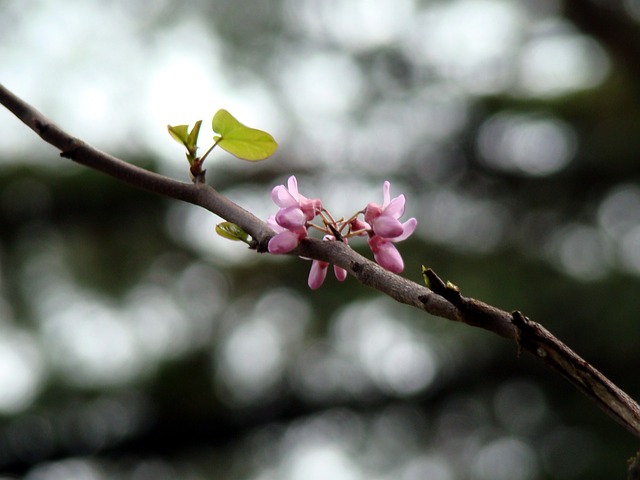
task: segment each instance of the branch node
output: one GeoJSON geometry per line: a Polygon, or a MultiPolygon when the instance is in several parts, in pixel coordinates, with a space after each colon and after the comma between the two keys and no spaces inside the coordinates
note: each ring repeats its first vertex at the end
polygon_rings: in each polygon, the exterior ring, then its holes
{"type": "Polygon", "coordinates": [[[63,151],[60,152],[60,157],[69,159],[73,160],[76,155],[78,149],[76,145],[72,145],[72,147],[63,151]]]}
{"type": "Polygon", "coordinates": [[[35,132],[42,137],[44,135],[45,135],[50,128],[52,126],[47,122],[43,121],[39,118],[35,117],[33,121],[34,129],[35,132]]]}
{"type": "Polygon", "coordinates": [[[252,239],[249,247],[250,249],[254,249],[259,253],[264,253],[268,252],[268,245],[270,238],[268,238],[261,241],[261,242],[255,239],[252,239]]]}
{"type": "Polygon", "coordinates": [[[515,339],[517,346],[517,357],[519,358],[521,354],[522,350],[522,344],[523,336],[525,336],[530,328],[532,323],[530,319],[517,310],[511,311],[512,321],[513,324],[516,328],[516,339],[515,339]]]}
{"type": "Polygon", "coordinates": [[[206,169],[201,169],[202,162],[198,163],[195,163],[190,167],[189,172],[190,177],[194,184],[198,185],[199,184],[206,184],[206,169]]]}
{"type": "Polygon", "coordinates": [[[455,306],[462,310],[466,306],[465,301],[461,294],[460,289],[452,283],[448,281],[445,283],[431,268],[426,268],[422,271],[426,278],[429,288],[435,293],[444,298],[455,306]]]}

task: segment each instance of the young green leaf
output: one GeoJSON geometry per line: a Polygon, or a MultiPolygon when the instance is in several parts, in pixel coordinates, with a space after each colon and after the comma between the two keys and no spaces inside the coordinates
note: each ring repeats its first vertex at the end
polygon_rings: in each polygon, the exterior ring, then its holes
{"type": "Polygon", "coordinates": [[[173,139],[182,144],[187,150],[187,154],[186,154],[189,164],[193,165],[196,160],[197,148],[197,140],[202,120],[198,120],[194,125],[194,126],[189,133],[189,125],[167,126],[169,134],[171,135],[173,139]]]}
{"type": "Polygon", "coordinates": [[[430,280],[427,274],[428,268],[423,265],[421,266],[421,270],[423,277],[423,279],[427,287],[427,288],[432,289],[431,281],[430,280]]]}
{"type": "Polygon", "coordinates": [[[188,130],[188,125],[182,125],[172,126],[168,125],[167,127],[168,131],[172,138],[182,145],[187,146],[188,144],[188,139],[189,135],[188,130]]]}
{"type": "Polygon", "coordinates": [[[241,123],[227,111],[221,108],[214,116],[212,120],[212,130],[220,135],[214,137],[214,139],[219,146],[228,152],[239,158],[252,161],[263,160],[273,154],[277,147],[277,143],[271,135],[264,131],[248,127],[241,123]]]}
{"type": "Polygon", "coordinates": [[[242,229],[237,225],[231,222],[222,222],[216,226],[216,233],[224,238],[235,241],[242,241],[249,244],[249,234],[242,229]]]}
{"type": "Polygon", "coordinates": [[[191,151],[191,150],[195,151],[200,128],[203,120],[198,120],[194,125],[193,129],[191,131],[188,135],[186,144],[187,148],[191,151]]]}

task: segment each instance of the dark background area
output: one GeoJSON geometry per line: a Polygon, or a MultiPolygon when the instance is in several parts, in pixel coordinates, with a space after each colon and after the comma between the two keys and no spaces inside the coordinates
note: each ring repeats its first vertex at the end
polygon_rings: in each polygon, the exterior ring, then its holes
{"type": "MultiPolygon", "coordinates": [[[[417,234],[397,245],[407,265],[403,275],[420,283],[423,263],[470,295],[506,310],[518,309],[541,323],[633,397],[639,399],[640,325],[640,3],[634,0],[513,2],[495,0],[425,1],[254,0],[94,2],[0,1],[0,81],[72,133],[133,163],[188,181],[187,163],[165,126],[210,119],[218,108],[226,108],[245,123],[272,132],[281,146],[272,159],[252,165],[219,152],[207,160],[208,182],[262,219],[277,211],[269,191],[295,173],[302,194],[320,198],[335,216],[350,216],[370,202],[382,202],[382,181],[391,180],[392,195],[407,195],[407,215],[418,218],[417,234]]],[[[3,478],[54,479],[366,479],[501,480],[625,478],[626,462],[640,443],[556,374],[503,339],[401,306],[350,279],[339,285],[330,275],[322,289],[310,292],[306,284],[310,261],[257,254],[214,234],[219,219],[199,209],[141,192],[65,160],[5,111],[0,113],[0,472],[3,478]]],[[[365,243],[350,242],[367,256],[365,243]]],[[[200,144],[209,147],[206,130],[200,144]]]]}

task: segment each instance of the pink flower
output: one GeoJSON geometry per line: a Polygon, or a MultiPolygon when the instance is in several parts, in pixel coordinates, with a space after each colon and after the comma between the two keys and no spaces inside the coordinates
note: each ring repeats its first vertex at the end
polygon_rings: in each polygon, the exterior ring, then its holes
{"type": "Polygon", "coordinates": [[[288,188],[285,188],[284,185],[279,185],[273,188],[271,196],[273,201],[279,206],[281,210],[294,209],[299,209],[307,221],[312,220],[322,209],[322,202],[318,199],[310,199],[298,193],[297,180],[295,176],[291,176],[288,180],[288,188]]]}
{"type": "MultiPolygon", "coordinates": [[[[267,223],[277,233],[269,240],[268,249],[271,254],[281,254],[290,252],[296,248],[302,239],[308,237],[308,228],[314,227],[327,233],[324,238],[325,242],[338,240],[347,243],[347,237],[368,235],[368,243],[378,264],[391,272],[400,273],[404,268],[403,259],[394,244],[407,238],[415,231],[417,223],[416,218],[411,218],[403,223],[400,219],[404,213],[406,200],[402,194],[392,199],[390,193],[390,183],[386,180],[383,185],[383,205],[369,203],[364,210],[357,213],[348,220],[335,220],[323,207],[320,199],[310,199],[300,194],[295,176],[290,176],[286,187],[280,184],[272,189],[271,197],[279,208],[276,214],[268,218],[267,223]],[[324,228],[310,223],[317,215],[321,216],[324,228]],[[364,221],[357,218],[364,212],[364,221]]],[[[307,283],[311,289],[318,289],[325,281],[330,263],[313,259],[307,283]]],[[[347,277],[347,271],[334,265],[333,269],[337,280],[342,281],[347,277]]]]}
{"type": "Polygon", "coordinates": [[[273,201],[280,207],[276,215],[270,217],[267,223],[276,231],[276,235],[270,239],[268,246],[269,252],[273,254],[280,254],[287,253],[296,248],[300,241],[308,235],[306,223],[314,218],[322,209],[322,202],[318,199],[309,199],[299,193],[295,176],[291,176],[288,180],[288,189],[283,185],[279,185],[273,188],[271,195],[273,201]]]}
{"type": "Polygon", "coordinates": [[[365,209],[364,216],[364,220],[372,227],[374,234],[379,235],[385,238],[392,238],[400,236],[403,232],[403,226],[398,219],[404,214],[405,204],[406,200],[404,195],[400,195],[392,200],[390,198],[390,182],[385,181],[383,185],[383,205],[381,206],[370,202],[365,209]]]}
{"type": "Polygon", "coordinates": [[[390,183],[385,181],[383,187],[383,205],[381,206],[370,202],[365,209],[365,220],[371,227],[371,233],[368,242],[377,263],[386,269],[395,273],[400,273],[404,268],[403,260],[394,244],[407,238],[414,232],[418,222],[414,217],[402,223],[398,220],[404,213],[406,200],[404,195],[390,199],[390,183]]]}
{"type": "MultiPolygon", "coordinates": [[[[313,260],[308,279],[308,286],[315,291],[317,289],[324,283],[330,263],[318,260],[313,260]]],[[[338,281],[344,281],[347,275],[347,271],[340,267],[334,265],[334,273],[338,281]]],[[[335,237],[330,235],[326,235],[323,240],[330,241],[335,241],[335,237]]]]}
{"type": "Polygon", "coordinates": [[[400,236],[393,238],[385,238],[379,235],[374,235],[369,238],[368,243],[374,255],[376,262],[384,268],[394,273],[399,273],[403,271],[404,267],[404,263],[402,258],[394,244],[396,242],[401,241],[409,237],[413,232],[418,224],[416,218],[412,218],[402,224],[403,232],[400,236]]]}
{"type": "Polygon", "coordinates": [[[280,208],[275,217],[275,222],[280,226],[289,229],[293,229],[305,226],[307,219],[303,211],[297,206],[290,206],[292,207],[280,208]]]}
{"type": "Polygon", "coordinates": [[[276,221],[276,216],[272,215],[267,221],[267,224],[278,233],[269,240],[268,247],[269,252],[273,254],[282,254],[287,253],[296,248],[299,242],[307,236],[307,230],[304,226],[289,230],[279,225],[276,221]]]}

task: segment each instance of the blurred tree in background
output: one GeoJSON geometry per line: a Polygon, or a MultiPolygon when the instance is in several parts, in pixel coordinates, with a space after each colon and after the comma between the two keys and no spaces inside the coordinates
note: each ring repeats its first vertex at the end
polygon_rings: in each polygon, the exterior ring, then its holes
{"type": "MultiPolygon", "coordinates": [[[[0,81],[76,136],[141,166],[188,181],[183,154],[166,133],[166,124],[192,123],[226,107],[244,121],[271,132],[281,145],[278,154],[260,165],[229,161],[222,153],[208,161],[209,183],[262,219],[275,212],[269,190],[294,173],[305,195],[322,197],[331,211],[347,215],[380,197],[382,180],[390,179],[395,193],[406,192],[409,215],[418,218],[418,234],[400,245],[409,278],[420,282],[420,264],[429,265],[468,294],[508,310],[519,309],[546,326],[637,400],[640,357],[640,5],[638,1],[375,0],[308,0],[110,1],[0,0],[0,81]]],[[[64,160],[3,109],[0,125],[0,472],[33,480],[83,479],[354,479],[621,479],[639,443],[568,384],[528,356],[518,359],[514,346],[485,332],[427,316],[382,297],[349,278],[343,285],[330,279],[315,293],[305,286],[309,262],[257,254],[215,235],[216,218],[200,209],[143,193],[64,160]]]]}

